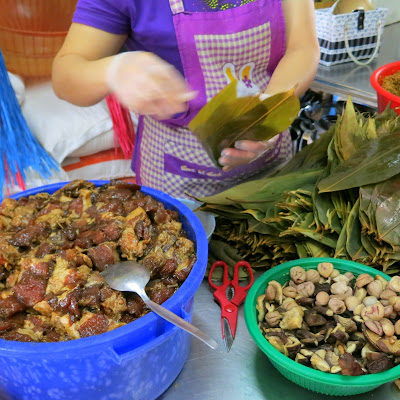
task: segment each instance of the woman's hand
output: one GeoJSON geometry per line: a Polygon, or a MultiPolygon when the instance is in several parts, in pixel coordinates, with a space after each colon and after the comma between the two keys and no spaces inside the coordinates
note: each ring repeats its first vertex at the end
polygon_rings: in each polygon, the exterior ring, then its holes
{"type": "Polygon", "coordinates": [[[184,79],[178,71],[171,65],[152,53],[146,52],[129,52],[117,54],[128,36],[113,34],[88,26],[73,22],[63,45],[53,62],[53,87],[58,97],[80,106],[90,106],[99,102],[111,92],[126,106],[136,112],[142,114],[152,115],[158,118],[167,118],[186,110],[188,101],[195,97],[196,93],[189,90],[184,79]]]}
{"type": "Polygon", "coordinates": [[[235,143],[235,148],[227,148],[221,151],[221,156],[218,161],[222,167],[223,165],[223,171],[228,171],[235,167],[247,164],[257,159],[266,151],[272,146],[268,141],[258,141],[242,140],[235,143]]]}
{"type": "Polygon", "coordinates": [[[107,76],[107,81],[110,89],[123,105],[135,112],[142,115],[151,115],[160,119],[167,119],[178,113],[184,112],[187,107],[187,102],[196,96],[196,92],[190,91],[184,79],[178,71],[171,65],[152,53],[139,51],[122,53],[114,57],[108,69],[107,76]]]}

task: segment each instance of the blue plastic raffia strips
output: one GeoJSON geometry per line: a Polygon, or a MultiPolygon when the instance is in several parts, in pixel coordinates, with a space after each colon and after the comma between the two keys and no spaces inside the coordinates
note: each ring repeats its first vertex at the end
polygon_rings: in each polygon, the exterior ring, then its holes
{"type": "Polygon", "coordinates": [[[43,148],[32,133],[27,125],[10,81],[2,53],[0,52],[0,155],[1,159],[0,164],[0,199],[3,194],[8,194],[18,187],[22,190],[25,188],[25,182],[28,174],[35,172],[44,178],[48,179],[52,176],[53,172],[60,170],[60,166],[43,148]]]}

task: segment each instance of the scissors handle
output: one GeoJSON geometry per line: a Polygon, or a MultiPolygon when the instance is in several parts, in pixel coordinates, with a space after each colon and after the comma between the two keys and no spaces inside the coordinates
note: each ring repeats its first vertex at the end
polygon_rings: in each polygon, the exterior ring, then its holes
{"type": "Polygon", "coordinates": [[[224,338],[225,330],[224,332],[223,320],[225,319],[228,321],[232,336],[233,338],[236,331],[238,312],[238,307],[230,301],[227,297],[227,289],[231,284],[228,273],[228,268],[227,264],[223,261],[215,261],[212,266],[209,273],[208,279],[210,287],[214,289],[213,295],[216,301],[220,304],[221,310],[221,325],[223,336],[224,338]],[[212,279],[214,270],[219,267],[223,268],[223,276],[222,283],[218,285],[213,282],[212,279]]]}
{"type": "Polygon", "coordinates": [[[248,291],[254,282],[253,272],[249,263],[245,261],[238,261],[234,267],[234,276],[232,281],[232,285],[234,289],[235,293],[234,297],[231,301],[237,306],[243,303],[247,295],[248,291]],[[248,273],[249,277],[249,283],[245,286],[240,286],[239,281],[239,272],[240,268],[246,269],[248,273]]]}
{"type": "Polygon", "coordinates": [[[228,268],[227,264],[223,261],[217,261],[215,262],[214,262],[209,272],[209,274],[208,278],[209,284],[212,289],[217,290],[222,288],[225,292],[226,287],[229,285],[230,281],[229,282],[228,268]],[[222,283],[219,285],[215,284],[212,280],[213,275],[216,268],[217,268],[220,267],[223,269],[223,276],[222,283]]]}

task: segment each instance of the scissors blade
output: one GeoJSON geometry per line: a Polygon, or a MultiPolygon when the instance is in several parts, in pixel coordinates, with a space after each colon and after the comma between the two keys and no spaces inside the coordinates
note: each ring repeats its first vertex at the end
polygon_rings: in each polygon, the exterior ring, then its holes
{"type": "Polygon", "coordinates": [[[224,341],[225,347],[227,352],[229,352],[233,343],[234,338],[233,338],[231,330],[229,324],[228,320],[225,318],[223,318],[223,327],[224,341]]]}

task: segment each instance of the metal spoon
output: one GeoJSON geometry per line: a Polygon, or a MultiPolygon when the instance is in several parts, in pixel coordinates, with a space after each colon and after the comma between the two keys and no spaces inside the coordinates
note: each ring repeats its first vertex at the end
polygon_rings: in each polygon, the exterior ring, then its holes
{"type": "Polygon", "coordinates": [[[219,346],[214,340],[205,333],[167,309],[149,299],[145,291],[145,287],[150,278],[150,271],[146,267],[139,263],[132,261],[125,261],[114,264],[106,269],[101,274],[110,287],[116,290],[134,292],[138,294],[149,308],[163,318],[186,331],[202,341],[214,350],[219,346]]]}

